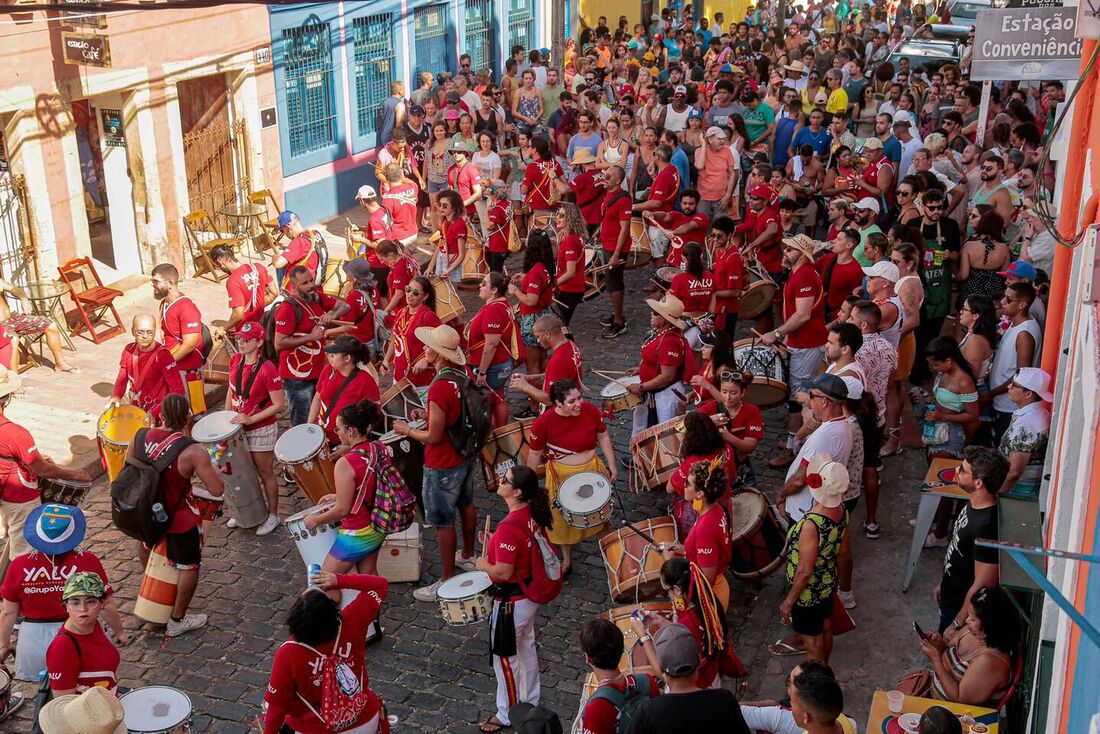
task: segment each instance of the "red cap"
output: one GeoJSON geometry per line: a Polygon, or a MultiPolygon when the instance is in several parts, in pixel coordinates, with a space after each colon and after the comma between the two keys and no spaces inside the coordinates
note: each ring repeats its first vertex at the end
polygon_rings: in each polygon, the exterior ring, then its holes
{"type": "Polygon", "coordinates": [[[634,87],[630,84],[625,84],[620,87],[619,93],[620,97],[626,95],[635,96],[636,92],[634,87]]]}
{"type": "Polygon", "coordinates": [[[772,202],[778,197],[773,187],[767,184],[758,184],[748,191],[748,195],[752,197],[766,200],[772,202]]]}
{"type": "Polygon", "coordinates": [[[236,330],[236,335],[239,340],[261,340],[265,338],[265,333],[263,328],[259,322],[251,321],[239,325],[236,330]]]}

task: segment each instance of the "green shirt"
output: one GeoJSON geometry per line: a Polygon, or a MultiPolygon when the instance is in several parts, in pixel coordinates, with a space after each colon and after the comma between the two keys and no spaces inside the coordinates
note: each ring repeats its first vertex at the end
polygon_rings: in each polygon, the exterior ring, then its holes
{"type": "Polygon", "coordinates": [[[775,114],[770,106],[761,102],[754,111],[746,106],[741,113],[744,120],[750,139],[749,144],[751,144],[766,131],[769,126],[775,124],[775,114]]]}
{"type": "Polygon", "coordinates": [[[867,236],[873,233],[882,233],[881,229],[876,225],[873,225],[865,230],[860,230],[860,241],[853,252],[853,256],[859,263],[863,267],[870,267],[874,263],[865,255],[865,243],[867,236]]]}
{"type": "Polygon", "coordinates": [[[540,119],[540,124],[545,126],[550,116],[555,112],[559,110],[561,106],[560,94],[566,89],[559,83],[553,87],[545,86],[540,91],[543,104],[543,113],[540,119]]]}

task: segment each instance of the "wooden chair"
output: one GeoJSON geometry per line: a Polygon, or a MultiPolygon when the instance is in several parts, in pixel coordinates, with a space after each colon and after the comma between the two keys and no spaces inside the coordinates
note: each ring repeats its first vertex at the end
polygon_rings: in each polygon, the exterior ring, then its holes
{"type": "Polygon", "coordinates": [[[274,198],[272,193],[268,188],[249,193],[249,200],[252,204],[265,207],[265,214],[261,218],[263,230],[263,235],[257,238],[257,253],[269,248],[274,250],[278,244],[285,236],[278,224],[278,216],[282,210],[274,198]],[[275,214],[270,215],[273,209],[275,214]]]}
{"type": "Polygon", "coordinates": [[[65,284],[76,307],[78,319],[70,319],[73,323],[71,334],[75,336],[85,329],[95,344],[99,344],[117,335],[125,333],[119,314],[113,304],[114,300],[124,294],[120,290],[104,286],[90,258],[75,258],[59,266],[60,277],[65,284]],[[103,323],[106,328],[96,331],[96,324],[103,322],[108,310],[113,317],[114,324],[103,323]]]}
{"type": "Polygon", "coordinates": [[[194,266],[194,276],[199,277],[205,274],[210,274],[215,282],[220,282],[225,276],[219,272],[209,255],[210,250],[219,245],[226,245],[235,249],[240,243],[238,239],[230,237],[221,237],[210,216],[205,210],[200,209],[192,212],[183,217],[182,222],[187,234],[188,245],[194,266]]]}

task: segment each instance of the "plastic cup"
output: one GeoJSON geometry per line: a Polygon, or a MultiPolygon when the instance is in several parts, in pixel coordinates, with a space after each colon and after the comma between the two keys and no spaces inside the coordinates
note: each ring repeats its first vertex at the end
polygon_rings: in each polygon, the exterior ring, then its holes
{"type": "Polygon", "coordinates": [[[904,703],[905,695],[902,691],[896,690],[892,690],[887,693],[887,701],[889,710],[891,714],[897,715],[902,713],[904,703]]]}

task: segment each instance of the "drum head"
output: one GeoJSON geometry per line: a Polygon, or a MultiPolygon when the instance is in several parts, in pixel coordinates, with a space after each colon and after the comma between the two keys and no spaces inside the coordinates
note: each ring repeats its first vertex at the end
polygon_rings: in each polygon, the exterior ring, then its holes
{"type": "Polygon", "coordinates": [[[735,543],[740,539],[752,533],[761,521],[766,511],[767,505],[765,497],[757,491],[751,488],[734,495],[732,499],[732,510],[733,520],[731,534],[732,539],[735,543]]]}
{"type": "Polygon", "coordinates": [[[151,424],[148,414],[143,410],[135,406],[126,405],[110,408],[103,412],[97,422],[97,435],[105,441],[124,444],[128,444],[140,428],[150,426],[151,424]]]}
{"type": "Polygon", "coordinates": [[[455,600],[473,597],[489,588],[492,583],[487,573],[479,571],[473,571],[457,575],[443,582],[438,589],[438,598],[446,600],[455,600]]]}
{"type": "Polygon", "coordinates": [[[166,732],[174,729],[189,719],[192,712],[191,700],[184,692],[174,688],[163,686],[150,686],[136,689],[122,696],[120,700],[124,710],[124,724],[129,732],[166,732]]]}
{"type": "Polygon", "coordinates": [[[777,286],[772,281],[758,281],[747,288],[743,294],[740,302],[739,319],[753,319],[766,311],[770,307],[777,292],[777,286]]]}
{"type": "Polygon", "coordinates": [[[657,269],[656,274],[657,278],[666,283],[670,284],[675,277],[684,271],[677,267],[671,266],[664,266],[657,269]]]}
{"type": "Polygon", "coordinates": [[[274,450],[276,458],[281,462],[294,464],[298,463],[315,454],[320,450],[325,441],[325,432],[321,426],[314,424],[300,424],[289,429],[278,438],[274,450]]]}
{"type": "Polygon", "coordinates": [[[306,516],[323,512],[332,507],[336,503],[332,502],[329,502],[311,507],[305,510],[285,518],[283,522],[288,526],[293,524],[302,522],[306,516]]]}
{"type": "Polygon", "coordinates": [[[239,414],[234,411],[223,411],[209,413],[198,421],[193,427],[192,436],[196,441],[203,443],[217,443],[227,439],[236,433],[242,430],[242,425],[229,422],[239,414]]]}
{"type": "Polygon", "coordinates": [[[627,386],[634,384],[639,384],[641,379],[638,375],[626,376],[620,377],[604,386],[601,391],[601,397],[608,398],[613,398],[623,396],[627,391],[627,386]]]}
{"type": "Polygon", "coordinates": [[[609,480],[598,472],[581,472],[567,477],[558,488],[558,499],[566,509],[573,512],[588,513],[604,507],[610,499],[612,490],[609,480]]]}

